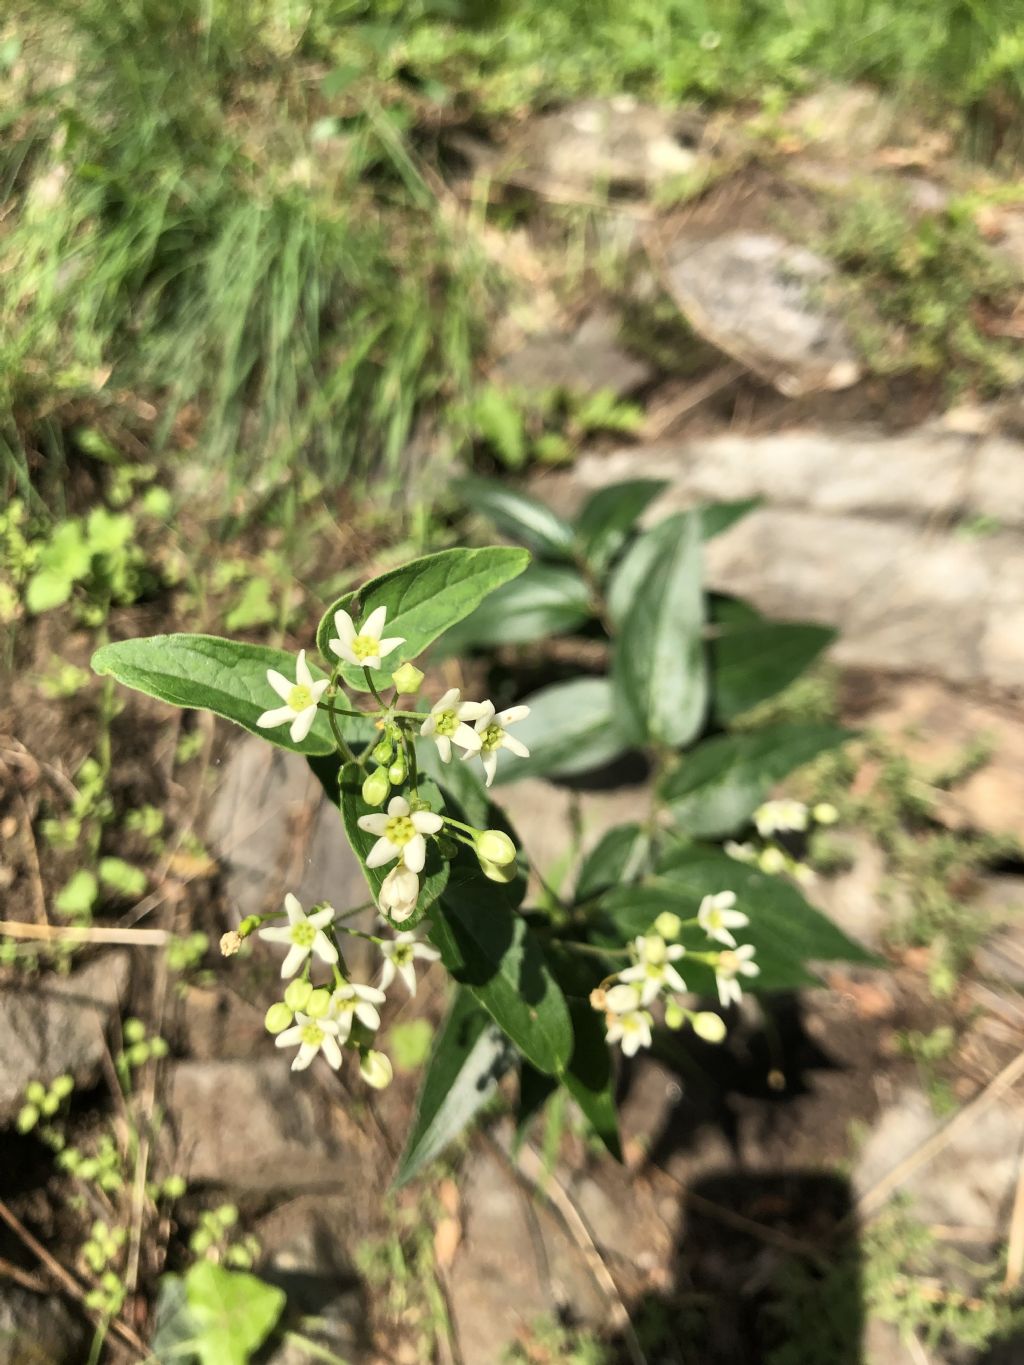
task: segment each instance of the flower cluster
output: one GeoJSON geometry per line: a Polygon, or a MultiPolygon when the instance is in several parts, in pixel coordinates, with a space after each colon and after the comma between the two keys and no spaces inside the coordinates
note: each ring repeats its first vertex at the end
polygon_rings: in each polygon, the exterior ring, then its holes
{"type": "Polygon", "coordinates": [[[607,980],[591,994],[591,1004],[605,1013],[607,1042],[619,1044],[627,1057],[651,1045],[654,1020],[651,1007],[662,1001],[665,1021],[670,1028],[680,1028],[686,1021],[705,1042],[720,1042],[725,1035],[725,1024],[717,1013],[692,1009],[683,1001],[688,989],[680,968],[686,958],[712,967],[720,1004],[724,1008],[743,999],[740,979],[759,975],[753,944],[738,945],[732,931],[748,926],[748,916],[736,908],[736,894],[727,890],[703,897],[695,917],[688,922],[671,912],[661,913],[648,933],[635,938],[629,948],[632,963],[607,980]],[[699,926],[713,945],[725,945],[704,951],[689,950],[677,939],[687,925],[699,926]]]}
{"type": "Polygon", "coordinates": [[[758,867],[764,873],[775,876],[786,874],[804,885],[816,879],[813,869],[780,845],[775,836],[790,834],[805,835],[813,824],[824,826],[833,825],[839,818],[839,813],[834,806],[826,802],[818,803],[812,808],[797,800],[784,799],[765,802],[754,812],[753,820],[758,833],[764,842],[760,847],[751,842],[725,841],[724,851],[735,860],[758,867]]]}

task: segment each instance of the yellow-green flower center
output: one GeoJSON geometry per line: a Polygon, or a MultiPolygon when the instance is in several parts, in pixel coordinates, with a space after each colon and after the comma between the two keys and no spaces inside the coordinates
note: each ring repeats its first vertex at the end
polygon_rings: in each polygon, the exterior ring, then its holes
{"type": "Polygon", "coordinates": [[[621,1026],[624,1032],[629,1033],[641,1031],[643,1022],[640,1011],[634,1011],[620,1016],[620,1020],[621,1026]]]}
{"type": "Polygon", "coordinates": [[[293,944],[307,949],[312,947],[317,931],[315,927],[306,919],[291,926],[291,940],[293,944]]]}
{"type": "Polygon", "coordinates": [[[304,1044],[315,1047],[319,1047],[325,1039],[325,1032],[316,1024],[311,1022],[306,1024],[302,1028],[301,1039],[304,1044]]]}
{"type": "Polygon", "coordinates": [[[435,715],[435,725],[436,733],[444,737],[449,737],[453,736],[458,725],[458,719],[454,710],[446,710],[435,715]]]}
{"type": "Polygon", "coordinates": [[[648,936],[644,941],[644,958],[648,964],[660,964],[667,960],[667,946],[661,936],[648,936]]]}
{"type": "Polygon", "coordinates": [[[481,747],[483,752],[491,752],[499,748],[505,733],[503,727],[493,721],[481,734],[481,747]]]}
{"type": "Polygon", "coordinates": [[[717,970],[720,975],[735,975],[738,970],[740,964],[740,960],[734,951],[726,950],[720,953],[717,970]]]}
{"type": "Polygon", "coordinates": [[[385,836],[391,843],[400,848],[405,846],[416,834],[415,826],[409,816],[394,816],[388,820],[385,830],[385,836]]]}
{"type": "Polygon", "coordinates": [[[313,704],[314,700],[311,688],[303,684],[297,684],[290,689],[287,701],[287,705],[294,711],[299,712],[304,710],[313,704]]]}
{"type": "Polygon", "coordinates": [[[413,961],[413,945],[409,944],[396,944],[392,952],[392,960],[396,966],[403,966],[407,965],[413,961]]]}
{"type": "Polygon", "coordinates": [[[351,648],[356,657],[361,661],[379,655],[380,645],[379,639],[368,635],[360,634],[353,639],[351,648]]]}
{"type": "Polygon", "coordinates": [[[645,972],[648,979],[653,980],[660,980],[664,978],[665,974],[665,969],[662,963],[648,961],[645,965],[645,972]]]}

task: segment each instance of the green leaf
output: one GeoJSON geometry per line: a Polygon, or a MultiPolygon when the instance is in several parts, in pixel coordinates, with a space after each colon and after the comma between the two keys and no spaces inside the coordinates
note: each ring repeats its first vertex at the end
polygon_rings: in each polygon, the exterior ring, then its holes
{"type": "Polygon", "coordinates": [[[720,721],[727,722],[778,693],[796,679],[835,638],[836,632],[828,627],[805,624],[759,622],[755,624],[724,626],[710,647],[714,713],[720,721]]]}
{"type": "Polygon", "coordinates": [[[577,530],[584,555],[596,572],[601,573],[620,550],[628,534],[647,507],[667,486],[667,480],[640,479],[621,483],[597,490],[586,502],[577,520],[577,530]]]}
{"type": "Polygon", "coordinates": [[[489,386],[481,391],[472,403],[470,418],[482,437],[492,445],[501,459],[509,468],[520,469],[526,461],[526,433],[522,404],[513,393],[507,393],[494,386],[489,386]]]}
{"type": "Polygon", "coordinates": [[[637,824],[622,824],[608,831],[585,859],[578,874],[575,896],[577,902],[587,900],[608,888],[630,882],[647,869],[646,865],[650,855],[651,842],[648,832],[637,824]]]}
{"type": "Polygon", "coordinates": [[[231,632],[249,629],[271,623],[279,617],[279,607],[272,597],[272,586],[270,580],[262,575],[247,580],[240,597],[224,619],[225,628],[231,632]]]}
{"type": "Polygon", "coordinates": [[[601,1016],[590,1005],[588,1001],[570,1000],[569,1004],[574,1034],[574,1050],[563,1082],[578,1104],[594,1133],[616,1160],[622,1161],[617,1112],[614,1099],[615,1079],[608,1045],[605,1040],[601,1016]]]}
{"type": "MultiPolygon", "coordinates": [[[[358,589],[343,595],[330,606],[318,626],[317,645],[324,659],[334,660],[328,641],[335,635],[334,614],[343,609],[349,612],[358,627],[368,614],[380,606],[387,607],[386,636],[403,637],[405,642],[383,661],[384,667],[373,672],[377,688],[390,687],[390,675],[404,660],[412,660],[443,633],[476,609],[495,590],[523,572],[531,556],[524,548],[488,547],[474,550],[453,549],[420,558],[373,579],[358,589]]],[[[369,691],[362,670],[344,664],[341,671],[349,687],[361,691],[369,691]]]]}
{"type": "Polygon", "coordinates": [[[748,820],[776,782],[823,751],[838,746],[854,736],[852,731],[834,725],[810,723],[773,726],[762,730],[712,737],[689,751],[661,785],[660,795],[670,806],[675,821],[688,836],[696,838],[719,838],[732,834],[748,820]]]}
{"type": "Polygon", "coordinates": [[[404,1071],[413,1071],[419,1069],[426,1061],[430,1053],[434,1035],[434,1030],[429,1020],[422,1018],[415,1018],[405,1022],[401,1021],[397,1022],[388,1030],[387,1039],[388,1049],[397,1069],[404,1071]]]}
{"type": "Polygon", "coordinates": [[[703,505],[699,510],[703,536],[705,540],[711,539],[723,532],[761,505],[762,500],[756,497],[747,499],[703,505]]]}
{"type": "Polygon", "coordinates": [[[125,897],[138,898],[144,893],[147,885],[147,877],[143,870],[117,857],[105,857],[100,860],[98,869],[100,881],[125,897]]]}
{"type": "Polygon", "coordinates": [[[92,910],[98,896],[98,884],[96,875],[86,869],[78,869],[70,878],[57,895],[54,902],[55,908],[60,914],[70,917],[78,917],[86,915],[92,910]]]}
{"type": "MultiPolygon", "coordinates": [[[[362,798],[361,789],[365,774],[357,764],[346,764],[339,772],[335,792],[325,783],[330,799],[339,805],[349,841],[359,859],[375,902],[379,899],[380,886],[395,864],[369,869],[364,861],[377,840],[376,836],[359,828],[358,819],[364,815],[380,813],[382,808],[369,806],[362,798]]],[[[449,862],[441,856],[435,840],[428,837],[426,862],[420,877],[420,896],[412,916],[394,927],[403,931],[414,927],[444,890],[449,878],[449,862]]],[[[430,803],[432,810],[444,812],[444,804],[439,791],[431,781],[420,781],[419,796],[430,803]]],[[[315,772],[327,765],[312,764],[315,772]]]]}
{"type": "Polygon", "coordinates": [[[697,514],[684,514],[663,521],[637,543],[651,542],[652,549],[643,582],[638,584],[616,640],[612,672],[616,709],[624,732],[634,741],[676,746],[688,744],[703,727],[707,702],[707,671],[703,638],[704,598],[701,582],[701,535],[697,514]]]}
{"type": "Polygon", "coordinates": [[[445,1023],[436,1040],[418,1100],[417,1111],[396,1176],[396,1183],[401,1186],[438,1155],[458,1136],[493,1095],[499,1079],[510,1063],[513,1053],[508,1041],[470,991],[459,988],[445,1023]]]}
{"type": "Polygon", "coordinates": [[[459,654],[470,648],[525,643],[553,635],[573,633],[593,617],[590,592],[584,580],[576,570],[567,566],[533,563],[519,578],[496,591],[484,605],[443,638],[439,652],[442,657],[459,654]]]}
{"type": "Polygon", "coordinates": [[[190,1268],[185,1277],[186,1299],[189,1314],[195,1326],[194,1347],[202,1365],[248,1365],[251,1355],[263,1344],[278,1321],[285,1307],[286,1296],[283,1290],[247,1273],[229,1270],[208,1260],[201,1260],[190,1268]]]}
{"type": "Polygon", "coordinates": [[[543,1074],[526,1061],[522,1059],[519,1070],[519,1089],[516,1116],[515,1146],[518,1148],[526,1137],[533,1121],[544,1107],[552,1095],[558,1090],[559,1082],[555,1077],[543,1074]]]}
{"type": "Polygon", "coordinates": [[[498,481],[469,477],[456,481],[452,491],[463,499],[471,509],[489,519],[499,531],[522,543],[540,556],[560,560],[571,560],[574,536],[572,527],[543,503],[498,481]]]}
{"type": "Polygon", "coordinates": [[[496,783],[511,782],[527,776],[568,776],[589,771],[617,758],[629,747],[616,722],[611,685],[606,678],[588,677],[551,685],[525,698],[531,713],[515,725],[511,733],[531,750],[528,758],[519,758],[503,750],[499,754],[496,783]]]}
{"type": "Polygon", "coordinates": [[[569,1013],[562,991],[548,968],[539,942],[524,920],[493,898],[495,887],[480,875],[475,898],[464,887],[457,897],[443,896],[429,935],[440,952],[445,966],[458,982],[468,987],[498,1025],[537,1069],[547,1074],[562,1074],[572,1052],[573,1038],[569,1013]]]}
{"type": "Polygon", "coordinates": [[[25,599],[27,609],[35,615],[54,609],[67,601],[74,587],[74,580],[61,570],[42,568],[33,573],[26,586],[25,599]]]}
{"type": "MultiPolygon", "coordinates": [[[[263,711],[280,706],[280,700],[266,679],[267,670],[273,668],[293,678],[296,656],[285,651],[207,635],[177,634],[127,640],[102,646],[91,659],[93,669],[143,693],[181,707],[208,710],[283,748],[305,754],[326,754],[336,749],[325,711],[319,712],[308,737],[297,745],[290,740],[287,725],[271,729],[260,729],[255,722],[263,711]]],[[[315,680],[325,675],[311,663],[310,668],[315,680]]],[[[340,724],[343,732],[352,733],[352,722],[340,724]]]]}

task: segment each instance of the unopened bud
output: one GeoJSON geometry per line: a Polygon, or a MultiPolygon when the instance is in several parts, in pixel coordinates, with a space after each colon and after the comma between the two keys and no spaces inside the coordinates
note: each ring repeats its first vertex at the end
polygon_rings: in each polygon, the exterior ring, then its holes
{"type": "Polygon", "coordinates": [[[516,858],[516,848],[511,838],[505,832],[489,829],[477,833],[475,837],[475,845],[478,855],[481,860],[501,866],[512,864],[516,858]]]}
{"type": "Polygon", "coordinates": [[[379,764],[385,765],[391,762],[394,752],[394,748],[390,738],[386,737],[380,740],[372,750],[372,757],[379,764]]]}
{"type": "Polygon", "coordinates": [[[769,875],[777,875],[786,870],[788,860],[782,850],[773,846],[769,846],[762,851],[758,860],[759,869],[769,875]]]}
{"type": "Polygon", "coordinates": [[[253,932],[259,928],[262,922],[262,917],[258,915],[249,915],[242,920],[238,927],[238,933],[242,939],[249,937],[253,932]]]}
{"type": "Polygon", "coordinates": [[[312,991],[306,1004],[304,1012],[311,1018],[325,1018],[331,1008],[331,992],[321,987],[312,991]]]}
{"type": "Polygon", "coordinates": [[[292,1011],[305,1011],[308,1002],[313,990],[311,983],[303,978],[296,978],[289,982],[284,992],[284,1002],[292,1011]]]}
{"type": "Polygon", "coordinates": [[[387,771],[387,775],[392,785],[398,786],[404,782],[408,772],[406,761],[403,754],[399,754],[390,765],[387,771]]]}
{"type": "Polygon", "coordinates": [[[830,825],[836,823],[839,819],[839,812],[833,804],[826,802],[815,805],[812,811],[813,819],[818,823],[824,825],[830,825]]]}
{"type": "Polygon", "coordinates": [[[405,662],[391,674],[393,684],[400,694],[413,695],[418,691],[424,679],[425,674],[410,662],[405,662]]]}
{"type": "Polygon", "coordinates": [[[594,1010],[604,1013],[607,1007],[607,997],[605,989],[599,986],[594,988],[590,993],[589,1000],[591,1006],[594,1010]]]}
{"type": "Polygon", "coordinates": [[[676,1000],[669,1000],[665,1007],[665,1022],[667,1027],[674,1030],[681,1028],[687,1018],[687,1012],[676,1000]]]}
{"type": "Polygon", "coordinates": [[[664,939],[673,940],[677,938],[682,928],[682,921],[676,913],[666,911],[659,914],[653,926],[656,933],[664,939]]]}
{"type": "Polygon", "coordinates": [[[268,1032],[275,1035],[281,1033],[291,1025],[293,1020],[293,1011],[283,1002],[277,1002],[270,1006],[265,1015],[265,1025],[268,1032]]]}
{"type": "Polygon", "coordinates": [[[695,1013],[691,1021],[695,1033],[706,1042],[713,1044],[721,1043],[725,1038],[727,1030],[725,1022],[718,1014],[708,1011],[695,1013]]]}
{"type": "Polygon", "coordinates": [[[500,865],[481,857],[478,862],[485,877],[494,882],[504,884],[512,882],[518,873],[515,863],[500,865]]]}
{"type": "Polygon", "coordinates": [[[368,1050],[362,1056],[360,1062],[360,1072],[367,1084],[376,1089],[384,1089],[391,1083],[393,1076],[392,1064],[386,1055],[378,1051],[368,1050]]]}
{"type": "Polygon", "coordinates": [[[228,931],[221,936],[220,943],[220,951],[224,957],[228,957],[236,955],[241,949],[243,941],[242,936],[236,931],[228,931]]]}
{"type": "Polygon", "coordinates": [[[383,767],[379,767],[365,779],[362,785],[362,799],[368,806],[380,806],[388,796],[390,789],[388,773],[383,767]]]}

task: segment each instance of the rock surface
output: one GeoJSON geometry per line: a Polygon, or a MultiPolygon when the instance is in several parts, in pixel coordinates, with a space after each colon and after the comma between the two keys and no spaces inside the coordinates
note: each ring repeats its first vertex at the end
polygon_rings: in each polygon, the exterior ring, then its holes
{"type": "Polygon", "coordinates": [[[76,1317],[60,1297],[38,1295],[5,1280],[0,1287],[0,1358],[12,1365],[77,1365],[84,1359],[91,1330],[83,1318],[76,1317]]]}
{"type": "Polygon", "coordinates": [[[0,991],[0,1034],[4,1038],[3,1059],[0,1068],[0,1121],[10,1121],[23,1104],[25,1086],[34,1079],[49,1085],[59,1074],[70,1073],[79,1087],[89,1087],[97,1081],[106,1051],[105,1031],[129,988],[130,958],[126,951],[108,952],[64,979],[53,974],[29,987],[8,982],[0,991]]]}
{"type": "Polygon", "coordinates": [[[495,366],[494,377],[500,384],[543,394],[555,388],[586,395],[609,389],[618,396],[628,395],[650,380],[653,374],[651,366],[626,351],[619,342],[620,323],[615,316],[602,310],[590,314],[574,332],[550,332],[531,336],[517,349],[500,359],[495,366]]]}

